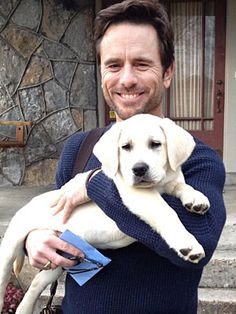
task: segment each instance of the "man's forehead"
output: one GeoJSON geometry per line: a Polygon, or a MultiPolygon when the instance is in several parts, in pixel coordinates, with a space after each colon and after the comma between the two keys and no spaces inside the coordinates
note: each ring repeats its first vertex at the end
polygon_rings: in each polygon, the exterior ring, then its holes
{"type": "Polygon", "coordinates": [[[105,33],[102,39],[100,44],[101,52],[105,49],[109,49],[109,52],[119,52],[119,48],[120,49],[127,47],[131,50],[133,46],[134,51],[138,49],[142,49],[147,51],[147,46],[149,42],[154,48],[158,48],[158,44],[159,42],[154,27],[148,24],[139,24],[141,25],[130,23],[122,23],[120,24],[114,24],[109,27],[105,33]]]}

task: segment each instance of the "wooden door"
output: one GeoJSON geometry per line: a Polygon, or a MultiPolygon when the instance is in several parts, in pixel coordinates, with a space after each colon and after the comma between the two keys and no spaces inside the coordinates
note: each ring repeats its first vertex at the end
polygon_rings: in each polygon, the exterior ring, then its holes
{"type": "Polygon", "coordinates": [[[175,35],[175,54],[176,64],[174,80],[166,96],[166,115],[188,130],[195,136],[199,138],[215,149],[222,155],[223,150],[224,94],[225,49],[226,5],[226,0],[216,1],[218,0],[210,1],[205,0],[199,1],[188,1],[171,0],[163,2],[167,5],[175,35]]]}
{"type": "MultiPolygon", "coordinates": [[[[226,0],[163,0],[162,2],[167,8],[173,26],[175,37],[175,58],[176,62],[175,73],[171,87],[166,94],[164,107],[165,115],[169,117],[188,130],[195,136],[199,138],[219,152],[222,157],[223,151],[224,107],[225,46],[226,16],[226,0]]],[[[105,118],[107,124],[115,118],[106,107],[105,118]]],[[[103,0],[103,7],[121,1],[113,0],[103,0]]]]}

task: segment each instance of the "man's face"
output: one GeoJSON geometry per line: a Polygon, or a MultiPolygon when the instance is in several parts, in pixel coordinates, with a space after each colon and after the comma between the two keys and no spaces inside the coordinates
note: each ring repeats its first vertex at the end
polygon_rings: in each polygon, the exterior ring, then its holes
{"type": "Polygon", "coordinates": [[[162,112],[162,99],[165,88],[169,87],[174,69],[171,65],[164,74],[159,51],[159,41],[155,29],[150,25],[140,25],[129,23],[119,23],[121,24],[111,25],[105,33],[100,45],[101,67],[101,78],[104,97],[110,108],[116,112],[117,120],[124,120],[138,113],[148,113],[161,116],[162,112]]]}

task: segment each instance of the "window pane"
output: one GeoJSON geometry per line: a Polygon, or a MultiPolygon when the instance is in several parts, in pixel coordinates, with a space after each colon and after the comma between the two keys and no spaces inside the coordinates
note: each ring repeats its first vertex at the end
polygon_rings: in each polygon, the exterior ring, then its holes
{"type": "MultiPolygon", "coordinates": [[[[175,44],[176,70],[172,86],[170,91],[171,103],[170,114],[171,112],[171,117],[182,118],[201,117],[201,103],[202,93],[201,89],[202,83],[201,67],[202,55],[202,29],[203,31],[202,22],[202,2],[188,2],[184,1],[182,2],[171,3],[171,19],[175,34],[175,44]]],[[[190,129],[199,129],[200,126],[198,121],[193,121],[191,122],[184,122],[184,126],[190,129]]]]}
{"type": "MultiPolygon", "coordinates": [[[[204,116],[208,118],[213,118],[213,111],[214,91],[213,84],[214,76],[214,72],[215,54],[214,56],[215,48],[215,21],[214,4],[212,0],[211,2],[207,2],[206,6],[205,23],[205,68],[204,85],[205,89],[204,96],[204,116]]],[[[207,128],[209,131],[209,124],[207,128]]],[[[212,123],[211,126],[212,129],[212,123]]]]}
{"type": "Polygon", "coordinates": [[[215,55],[214,57],[215,45],[215,22],[214,1],[170,1],[170,16],[174,31],[175,37],[175,53],[176,67],[173,81],[170,90],[170,106],[169,110],[171,118],[182,120],[181,125],[190,130],[200,130],[205,128],[209,130],[212,128],[212,121],[204,122],[204,118],[213,118],[213,107],[214,95],[213,84],[215,55]]]}

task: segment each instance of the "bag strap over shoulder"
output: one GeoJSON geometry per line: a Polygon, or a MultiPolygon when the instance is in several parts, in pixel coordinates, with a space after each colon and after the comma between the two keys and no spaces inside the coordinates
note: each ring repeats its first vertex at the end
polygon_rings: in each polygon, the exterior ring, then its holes
{"type": "Polygon", "coordinates": [[[78,173],[83,172],[84,169],[92,153],[94,145],[95,145],[98,140],[102,135],[104,132],[105,128],[95,128],[88,132],[87,136],[85,138],[81,144],[79,150],[77,154],[76,159],[73,170],[72,177],[73,177],[78,173]]]}

